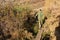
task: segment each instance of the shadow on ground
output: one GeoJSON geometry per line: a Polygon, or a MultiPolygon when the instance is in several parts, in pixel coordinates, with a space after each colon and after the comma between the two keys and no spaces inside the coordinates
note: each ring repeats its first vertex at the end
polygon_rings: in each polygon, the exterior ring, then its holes
{"type": "MultiPolygon", "coordinates": [[[[55,28],[55,32],[56,40],[60,40],[60,21],[59,22],[59,26],[55,28]]],[[[59,20],[60,20],[60,16],[59,15],[59,20]]]]}

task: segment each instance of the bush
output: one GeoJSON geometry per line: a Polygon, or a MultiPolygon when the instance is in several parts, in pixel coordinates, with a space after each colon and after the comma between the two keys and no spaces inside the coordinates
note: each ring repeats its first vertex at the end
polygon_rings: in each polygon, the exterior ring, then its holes
{"type": "MultiPolygon", "coordinates": [[[[33,32],[29,31],[30,30],[32,29],[33,30],[33,25],[34,23],[33,22],[35,22],[35,19],[33,19],[34,17],[32,15],[30,15],[30,12],[33,10],[30,8],[29,7],[23,7],[23,6],[13,6],[11,7],[11,5],[6,5],[4,8],[0,8],[0,29],[2,29],[3,30],[2,33],[1,33],[2,37],[0,38],[1,40],[4,39],[4,40],[10,39],[10,40],[26,40],[27,39],[28,40],[28,39],[31,40],[34,36],[33,36],[33,32]],[[28,16],[30,19],[29,19],[29,22],[27,22],[28,21],[28,16]],[[25,25],[26,23],[27,25],[25,25]],[[29,15],[30,15],[30,18],[29,15]],[[32,25],[30,26],[30,25],[32,25]],[[28,29],[30,29],[28,30],[28,29]],[[29,34],[27,35],[27,34],[29,34]],[[31,16],[32,16],[32,17],[31,16]],[[32,18],[32,19],[31,19],[32,18]],[[33,21],[32,20],[33,20],[33,21]],[[26,22],[27,22],[27,23],[26,22]],[[2,34],[3,33],[3,34],[2,34]],[[6,38],[7,37],[7,38],[6,38]]],[[[1,7],[3,7],[1,6],[1,7]]]]}

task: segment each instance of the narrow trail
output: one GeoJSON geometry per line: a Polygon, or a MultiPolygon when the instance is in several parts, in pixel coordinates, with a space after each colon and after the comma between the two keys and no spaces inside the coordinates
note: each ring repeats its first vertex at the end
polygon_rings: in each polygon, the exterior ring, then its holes
{"type": "Polygon", "coordinates": [[[42,35],[42,31],[43,32],[45,28],[41,28],[38,33],[36,37],[37,38],[32,39],[35,40],[41,40],[42,35]]]}
{"type": "Polygon", "coordinates": [[[35,39],[33,40],[40,40],[41,38],[42,30],[39,30],[39,31],[35,39]]]}

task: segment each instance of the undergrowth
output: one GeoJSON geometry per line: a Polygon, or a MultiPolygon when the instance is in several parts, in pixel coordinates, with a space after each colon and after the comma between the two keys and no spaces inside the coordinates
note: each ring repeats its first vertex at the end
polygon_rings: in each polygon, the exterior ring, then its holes
{"type": "Polygon", "coordinates": [[[35,26],[32,25],[36,24],[36,20],[34,19],[37,19],[33,16],[29,14],[33,11],[32,10],[30,7],[26,6],[23,6],[19,5],[21,6],[13,5],[5,5],[4,7],[0,6],[0,29],[2,29],[2,31],[0,31],[1,33],[0,32],[1,35],[0,36],[3,36],[1,37],[0,38],[2,40],[8,40],[6,39],[15,40],[32,40],[33,37],[34,39],[34,35],[32,34],[37,33],[36,27],[34,31],[34,28],[35,26]],[[29,15],[30,15],[30,16],[29,17],[29,15]],[[2,33],[3,33],[3,34],[2,35],[2,33]]]}

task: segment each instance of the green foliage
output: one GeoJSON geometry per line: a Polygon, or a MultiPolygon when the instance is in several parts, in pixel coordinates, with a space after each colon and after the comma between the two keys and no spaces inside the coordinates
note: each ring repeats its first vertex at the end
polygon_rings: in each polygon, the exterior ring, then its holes
{"type": "Polygon", "coordinates": [[[12,10],[19,12],[21,12],[25,9],[23,8],[18,6],[14,6],[14,9],[12,10]]]}
{"type": "Polygon", "coordinates": [[[39,29],[38,24],[39,23],[35,24],[34,28],[33,26],[34,35],[37,35],[39,29]]]}
{"type": "Polygon", "coordinates": [[[17,12],[22,12],[26,11],[26,12],[30,13],[31,9],[27,6],[26,7],[24,6],[14,6],[13,10],[17,12]]]}

